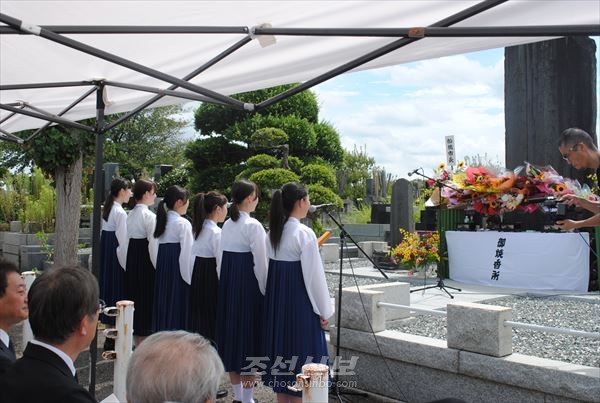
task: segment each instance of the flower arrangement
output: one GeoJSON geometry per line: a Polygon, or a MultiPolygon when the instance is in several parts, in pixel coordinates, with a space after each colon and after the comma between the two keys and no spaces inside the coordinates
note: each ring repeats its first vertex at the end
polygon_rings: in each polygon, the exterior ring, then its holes
{"type": "Polygon", "coordinates": [[[409,232],[401,228],[400,231],[403,238],[401,242],[395,247],[390,250],[389,254],[396,263],[402,263],[413,268],[420,267],[432,263],[436,263],[440,261],[439,248],[440,237],[438,231],[421,233],[413,232],[409,232]]]}
{"type": "Polygon", "coordinates": [[[589,190],[585,184],[582,188],[578,181],[562,177],[550,166],[540,167],[526,162],[524,166],[517,168],[514,172],[510,171],[499,173],[483,166],[475,167],[466,167],[462,162],[454,173],[449,173],[440,165],[435,178],[444,182],[445,186],[441,190],[442,201],[450,207],[463,207],[469,205],[476,211],[485,215],[496,215],[519,209],[531,213],[540,208],[540,204],[532,202],[552,196],[558,198],[566,194],[589,195],[589,190]]]}

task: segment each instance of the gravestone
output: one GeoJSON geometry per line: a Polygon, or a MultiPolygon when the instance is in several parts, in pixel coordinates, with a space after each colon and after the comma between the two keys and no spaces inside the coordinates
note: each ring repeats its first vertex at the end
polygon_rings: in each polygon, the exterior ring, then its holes
{"type": "Polygon", "coordinates": [[[390,243],[392,247],[398,245],[401,240],[399,229],[402,228],[408,231],[414,231],[413,204],[413,193],[411,183],[407,180],[402,178],[396,181],[392,188],[391,214],[390,229],[390,243]]]}

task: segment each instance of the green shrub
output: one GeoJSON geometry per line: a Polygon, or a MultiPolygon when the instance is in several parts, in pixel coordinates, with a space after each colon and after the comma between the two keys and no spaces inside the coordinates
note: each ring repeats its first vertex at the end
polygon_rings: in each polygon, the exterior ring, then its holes
{"type": "Polygon", "coordinates": [[[267,218],[271,199],[271,190],[278,189],[284,184],[290,182],[299,182],[299,176],[289,170],[281,168],[275,168],[273,169],[268,169],[257,172],[250,176],[248,179],[256,183],[260,187],[261,195],[255,213],[256,218],[264,222],[267,218]]]}
{"type": "Polygon", "coordinates": [[[316,164],[309,164],[304,166],[301,170],[302,181],[307,184],[320,184],[328,188],[332,189],[336,188],[336,180],[334,171],[330,168],[328,166],[316,164]]]}
{"type": "Polygon", "coordinates": [[[295,156],[289,156],[288,159],[288,163],[290,170],[291,170],[298,175],[301,175],[301,170],[305,164],[304,163],[301,159],[295,156]]]}
{"type": "Polygon", "coordinates": [[[341,198],[331,190],[319,184],[308,184],[307,187],[310,196],[311,204],[317,205],[318,204],[323,204],[332,203],[341,208],[343,207],[343,203],[341,198]]]}
{"type": "Polygon", "coordinates": [[[189,175],[188,171],[184,168],[175,168],[169,172],[161,177],[157,184],[158,190],[157,192],[158,196],[164,197],[166,191],[169,187],[173,185],[177,185],[185,188],[188,184],[189,180],[189,175]]]}
{"type": "Polygon", "coordinates": [[[275,146],[280,145],[287,144],[289,140],[289,136],[283,130],[276,128],[270,127],[266,127],[261,129],[256,130],[251,136],[250,141],[250,145],[255,148],[266,148],[275,146]]]}

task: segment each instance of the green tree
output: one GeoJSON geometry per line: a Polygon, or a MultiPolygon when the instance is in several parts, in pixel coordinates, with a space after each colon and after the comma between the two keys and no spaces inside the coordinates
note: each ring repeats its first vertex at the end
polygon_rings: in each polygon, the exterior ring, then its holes
{"type": "MultiPolygon", "coordinates": [[[[254,166],[252,160],[248,160],[253,154],[268,154],[279,159],[279,167],[286,166],[284,156],[289,155],[287,165],[298,176],[303,164],[317,157],[323,164],[338,166],[341,162],[342,150],[337,132],[330,124],[318,121],[318,105],[315,95],[308,90],[273,105],[265,110],[252,114],[216,105],[202,104],[195,112],[195,126],[202,136],[187,147],[186,155],[192,162],[192,188],[196,190],[223,189],[229,188],[236,177],[248,177],[261,170],[257,168],[275,168],[254,166]]],[[[238,99],[245,102],[257,103],[294,86],[288,85],[234,95],[238,99]]]]}
{"type": "MultiPolygon", "coordinates": [[[[175,105],[143,110],[128,120],[110,130],[106,133],[105,150],[105,161],[119,163],[119,171],[121,176],[131,179],[136,179],[141,176],[146,176],[153,171],[155,165],[166,163],[178,167],[183,165],[185,159],[183,151],[187,142],[183,137],[182,130],[189,124],[181,116],[183,111],[181,106],[175,105]]],[[[115,114],[106,118],[109,123],[119,118],[124,114],[115,114]]]]}
{"type": "Polygon", "coordinates": [[[375,159],[367,154],[366,149],[356,147],[351,151],[344,151],[344,156],[341,169],[337,173],[338,185],[339,193],[343,198],[347,198],[352,200],[361,199],[366,195],[366,181],[370,176],[375,164],[375,159]]]}

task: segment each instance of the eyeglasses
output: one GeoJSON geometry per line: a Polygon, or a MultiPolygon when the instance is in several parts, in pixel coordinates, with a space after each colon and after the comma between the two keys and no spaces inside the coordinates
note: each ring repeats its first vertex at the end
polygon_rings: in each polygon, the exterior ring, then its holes
{"type": "Polygon", "coordinates": [[[577,146],[582,143],[577,143],[567,150],[566,154],[562,154],[562,158],[567,161],[569,161],[569,154],[572,152],[577,150],[577,146]]]}

